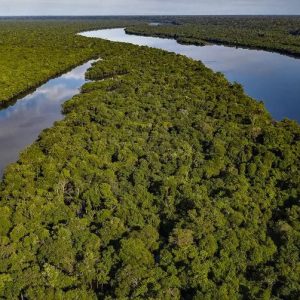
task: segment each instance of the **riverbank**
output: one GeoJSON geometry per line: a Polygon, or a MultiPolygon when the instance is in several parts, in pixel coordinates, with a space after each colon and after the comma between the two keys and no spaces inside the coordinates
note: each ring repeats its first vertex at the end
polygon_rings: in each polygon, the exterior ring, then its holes
{"type": "Polygon", "coordinates": [[[32,91],[52,78],[56,77],[85,62],[96,57],[100,57],[98,41],[89,41],[85,38],[75,34],[79,31],[119,26],[125,26],[136,24],[136,21],[126,18],[114,19],[108,18],[88,19],[84,21],[80,18],[62,18],[50,19],[52,18],[24,19],[20,18],[0,19],[0,30],[1,34],[0,53],[1,74],[0,87],[0,106],[5,107],[13,103],[19,98],[32,91]]]}
{"type": "Polygon", "coordinates": [[[162,49],[170,52],[174,52],[202,62],[208,67],[216,72],[220,72],[224,74],[229,81],[240,83],[243,87],[248,95],[258,100],[263,101],[267,109],[275,120],[281,120],[285,118],[289,118],[300,122],[300,106],[299,101],[300,88],[299,84],[300,80],[300,60],[298,59],[272,52],[260,50],[254,50],[216,45],[204,45],[200,47],[192,45],[183,45],[178,43],[173,39],[143,36],[131,34],[129,36],[123,28],[117,28],[104,30],[84,32],[79,34],[87,37],[107,39],[112,41],[130,43],[141,46],[147,46],[162,49]]]}
{"type": "Polygon", "coordinates": [[[96,60],[91,60],[58,77],[51,79],[46,83],[39,87],[33,92],[18,100],[14,105],[0,111],[0,164],[0,177],[2,178],[5,167],[10,163],[17,161],[21,151],[25,151],[26,147],[34,142],[42,131],[52,126],[54,122],[61,120],[63,116],[61,111],[63,102],[69,99],[80,92],[81,86],[86,82],[85,73],[96,60]]]}
{"type": "Polygon", "coordinates": [[[58,76],[73,67],[100,55],[97,49],[97,41],[87,41],[75,33],[79,32],[105,28],[127,27],[127,33],[144,34],[142,35],[176,38],[180,43],[202,45],[208,42],[225,44],[235,46],[264,49],[270,51],[275,51],[286,54],[299,56],[300,50],[296,34],[297,30],[291,30],[299,24],[297,17],[289,18],[285,17],[272,19],[255,17],[238,19],[237,17],[228,18],[224,17],[120,17],[70,18],[64,17],[52,19],[48,18],[34,18],[30,19],[16,18],[0,19],[1,38],[6,43],[0,43],[0,61],[3,75],[0,82],[0,103],[4,107],[18,98],[31,91],[51,78],[58,76]],[[267,45],[272,32],[275,32],[273,22],[280,30],[280,35],[274,35],[271,39],[280,42],[286,47],[293,46],[298,48],[288,50],[267,45]],[[241,23],[248,29],[244,32],[236,31],[239,26],[234,26],[234,31],[231,27],[234,22],[241,23]],[[145,22],[150,22],[156,19],[158,26],[144,26],[145,22]],[[251,43],[239,42],[238,39],[251,40],[251,43]],[[249,34],[251,27],[256,34],[255,39],[253,33],[249,34]],[[201,34],[197,28],[200,24],[202,29],[201,34]],[[287,24],[291,25],[287,31],[287,24]],[[228,33],[228,37],[223,36],[228,33]]]}
{"type": "Polygon", "coordinates": [[[155,37],[167,39],[172,39],[176,40],[179,44],[186,45],[204,46],[213,44],[218,45],[222,45],[232,47],[237,47],[245,49],[260,50],[276,53],[295,58],[300,58],[300,50],[292,50],[281,48],[262,45],[254,45],[250,43],[242,43],[225,40],[214,38],[194,38],[182,36],[179,37],[175,34],[156,33],[152,33],[143,32],[136,28],[125,28],[126,34],[139,36],[150,37],[155,37]]]}
{"type": "Polygon", "coordinates": [[[161,22],[158,26],[142,25],[126,28],[127,34],[133,34],[147,36],[154,36],[162,38],[171,38],[176,40],[180,43],[182,40],[185,44],[196,45],[202,45],[206,43],[211,43],[235,47],[245,47],[251,49],[260,49],[300,58],[300,44],[299,35],[297,29],[300,28],[300,16],[185,16],[171,17],[161,18],[161,22]]]}
{"type": "Polygon", "coordinates": [[[6,100],[4,100],[0,101],[0,110],[6,109],[7,108],[16,104],[17,101],[22,99],[28,95],[33,94],[37,89],[45,84],[49,81],[53,79],[55,79],[77,67],[81,65],[97,58],[96,56],[92,56],[86,60],[80,61],[78,61],[72,65],[68,66],[66,66],[66,69],[61,71],[57,71],[54,75],[51,75],[51,76],[41,80],[41,81],[34,83],[34,85],[23,91],[17,92],[17,94],[6,100]]]}

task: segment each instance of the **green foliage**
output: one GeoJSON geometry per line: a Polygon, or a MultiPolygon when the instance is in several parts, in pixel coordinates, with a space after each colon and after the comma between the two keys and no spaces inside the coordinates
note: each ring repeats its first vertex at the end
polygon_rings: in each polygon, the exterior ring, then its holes
{"type": "Polygon", "coordinates": [[[40,85],[51,77],[54,77],[92,58],[99,58],[99,40],[95,39],[88,39],[75,34],[82,31],[89,30],[96,28],[121,27],[137,24],[137,20],[126,18],[92,18],[86,19],[78,18],[54,19],[48,18],[44,19],[17,19],[8,20],[0,18],[0,60],[1,68],[0,91],[0,104],[5,105],[8,101],[12,101],[22,96],[23,93],[40,85]]]}
{"type": "Polygon", "coordinates": [[[299,16],[222,16],[206,16],[176,17],[170,16],[168,17],[156,17],[156,21],[162,23],[158,26],[136,24],[136,26],[131,26],[126,29],[126,33],[177,39],[178,43],[187,44],[191,44],[201,46],[209,43],[262,49],[270,51],[274,51],[286,54],[300,56],[300,40],[299,35],[300,29],[300,20],[299,16]]]}
{"type": "Polygon", "coordinates": [[[44,131],[36,142],[21,154],[20,160],[7,168],[0,189],[0,296],[5,299],[298,299],[300,295],[299,155],[300,151],[300,129],[298,123],[287,120],[274,122],[261,104],[246,96],[239,85],[229,83],[221,74],[213,72],[200,63],[182,56],[150,48],[98,40],[97,51],[103,59],[95,64],[86,75],[95,82],[86,83],[81,93],[64,104],[65,119],[56,123],[52,128],[44,131]]]}

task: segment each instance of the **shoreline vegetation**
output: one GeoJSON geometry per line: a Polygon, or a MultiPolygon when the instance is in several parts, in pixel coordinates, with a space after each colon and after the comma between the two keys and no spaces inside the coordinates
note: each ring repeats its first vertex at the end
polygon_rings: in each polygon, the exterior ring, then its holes
{"type": "Polygon", "coordinates": [[[89,39],[76,34],[79,32],[88,30],[112,28],[136,24],[139,21],[131,20],[128,18],[106,18],[102,19],[88,18],[25,18],[0,18],[0,61],[2,74],[0,82],[0,107],[4,108],[30,92],[46,82],[89,60],[99,56],[97,49],[97,41],[89,39]]]}
{"type": "MultiPolygon", "coordinates": [[[[135,35],[175,39],[179,44],[202,46],[210,44],[214,44],[273,52],[297,58],[300,58],[300,16],[246,16],[242,17],[232,16],[202,16],[179,16],[159,17],[155,16],[143,17],[135,17],[4,17],[0,17],[0,26],[2,42],[0,40],[0,61],[6,78],[0,81],[0,110],[13,104],[24,95],[26,95],[44,83],[97,56],[95,49],[90,44],[86,47],[83,42],[75,39],[85,38],[77,34],[78,32],[123,27],[126,33],[135,35]],[[59,21],[56,34],[59,30],[59,26],[67,27],[73,24],[73,43],[68,49],[64,43],[64,37],[50,35],[44,38],[49,44],[39,45],[40,38],[36,39],[39,35],[47,35],[47,27],[54,29],[59,21]],[[16,69],[15,62],[28,64],[28,57],[22,51],[34,48],[34,56],[37,61],[33,63],[36,70],[24,69],[18,75],[18,66],[16,69]],[[23,43],[21,53],[14,53],[18,42],[18,36],[11,37],[12,30],[17,34],[22,34],[22,30],[30,30],[32,35],[28,40],[21,39],[23,43]],[[273,37],[272,42],[276,44],[286,35],[293,36],[297,41],[281,41],[284,46],[265,46],[265,36],[271,36],[274,30],[278,34],[273,37]],[[54,58],[47,47],[55,40],[56,50],[60,56],[54,58]],[[50,63],[46,61],[40,63],[36,62],[46,55],[51,60],[51,64],[56,64],[55,69],[49,68],[50,63]],[[249,35],[249,30],[254,30],[255,36],[261,37],[260,41],[253,40],[253,36],[249,35]],[[18,87],[10,83],[15,79],[18,80],[18,87]],[[44,25],[38,28],[39,32],[35,31],[35,25],[44,25]],[[154,20],[158,23],[154,27],[150,22],[154,20]],[[237,40],[237,37],[246,40],[242,42],[237,40]],[[68,57],[61,59],[65,55],[68,51],[68,57]],[[239,27],[246,28],[242,32],[239,27]],[[265,32],[262,32],[261,27],[265,28],[265,32]],[[292,45],[297,48],[289,49],[292,45]],[[78,57],[73,58],[75,52],[78,57]],[[227,33],[228,37],[221,36],[227,33]],[[211,35],[217,38],[208,37],[211,35]],[[15,70],[14,74],[10,70],[15,70]]],[[[68,38],[71,42],[71,34],[68,38]]]]}
{"type": "MultiPolygon", "coordinates": [[[[19,161],[7,167],[0,188],[0,298],[9,299],[251,299],[298,299],[300,295],[300,209],[299,202],[300,174],[300,127],[295,121],[285,120],[275,123],[262,104],[245,95],[241,85],[229,82],[221,73],[215,73],[200,62],[158,49],[89,38],[75,39],[73,33],[94,27],[108,27],[107,23],[88,24],[56,23],[45,29],[40,23],[21,29],[12,24],[13,44],[21,46],[31,35],[40,36],[40,43],[44,45],[50,60],[56,39],[64,43],[66,57],[63,63],[94,53],[103,59],[93,64],[85,76],[92,81],[82,87],[82,92],[63,104],[65,118],[41,133],[37,141],[21,153],[19,161]],[[66,51],[75,44],[78,54],[66,51]]],[[[37,68],[43,67],[37,60],[37,68]]],[[[16,69],[18,77],[23,73],[16,69]]]]}
{"type": "Polygon", "coordinates": [[[91,60],[95,59],[99,59],[99,57],[95,56],[89,59],[75,63],[71,66],[68,66],[66,70],[60,71],[52,76],[52,75],[46,79],[37,83],[36,84],[36,85],[31,87],[24,91],[19,92],[19,94],[17,94],[11,98],[7,100],[2,100],[2,103],[0,100],[0,110],[8,108],[9,106],[13,106],[17,101],[22,99],[26,96],[33,93],[40,87],[44,84],[51,80],[59,77],[77,67],[91,60]]]}
{"type": "MultiPolygon", "coordinates": [[[[140,27],[137,31],[136,27],[130,27],[124,29],[127,35],[132,35],[148,37],[155,37],[160,38],[171,39],[175,40],[179,44],[184,45],[203,46],[214,45],[218,45],[236,48],[246,49],[253,50],[259,50],[278,54],[294,58],[300,58],[300,51],[295,52],[293,51],[286,50],[275,48],[271,48],[263,46],[257,46],[241,44],[234,43],[227,41],[225,41],[210,39],[209,38],[205,40],[189,38],[190,37],[177,37],[171,34],[168,35],[166,34],[142,32],[140,31],[140,27]]],[[[147,29],[144,30],[147,31],[147,29]]]]}
{"type": "Polygon", "coordinates": [[[281,54],[299,58],[300,56],[300,16],[294,16],[207,16],[173,17],[157,17],[156,21],[159,22],[157,26],[152,26],[148,24],[126,27],[126,33],[129,34],[175,39],[178,43],[202,46],[211,43],[215,44],[274,52],[281,54]]]}

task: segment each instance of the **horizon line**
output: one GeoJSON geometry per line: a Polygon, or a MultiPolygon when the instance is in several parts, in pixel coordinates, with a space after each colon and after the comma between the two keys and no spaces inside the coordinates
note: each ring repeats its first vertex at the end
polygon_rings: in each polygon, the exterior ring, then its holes
{"type": "Polygon", "coordinates": [[[48,14],[42,15],[44,14],[30,15],[0,15],[0,18],[13,18],[44,17],[160,17],[169,16],[186,17],[191,16],[189,17],[202,16],[293,16],[300,17],[300,13],[298,14],[102,14],[90,14],[81,14],[73,14],[75,15],[69,14],[71,15],[65,14],[48,14]]]}

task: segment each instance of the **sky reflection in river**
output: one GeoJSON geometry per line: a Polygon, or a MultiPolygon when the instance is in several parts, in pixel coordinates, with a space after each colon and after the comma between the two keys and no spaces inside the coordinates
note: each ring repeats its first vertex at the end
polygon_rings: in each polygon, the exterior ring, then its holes
{"type": "Polygon", "coordinates": [[[215,71],[219,71],[225,74],[228,79],[233,82],[235,81],[240,83],[244,86],[246,93],[256,99],[264,101],[268,110],[275,119],[280,120],[286,117],[296,120],[300,123],[300,59],[260,50],[253,50],[216,45],[212,45],[201,47],[189,45],[180,45],[175,40],[131,35],[127,35],[123,29],[109,29],[82,33],[82,35],[90,37],[96,37],[115,41],[132,43],[132,44],[148,46],[162,49],[185,55],[196,60],[200,60],[207,66],[215,71]]]}
{"type": "Polygon", "coordinates": [[[85,72],[91,65],[92,61],[82,65],[59,77],[51,80],[32,93],[17,101],[16,104],[0,111],[0,174],[1,176],[6,165],[17,160],[20,151],[34,142],[42,130],[50,127],[54,122],[63,118],[61,111],[61,104],[79,92],[80,87],[86,82],[85,77],[85,72]]]}

